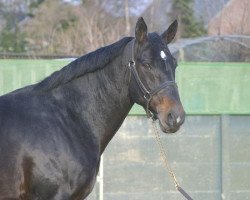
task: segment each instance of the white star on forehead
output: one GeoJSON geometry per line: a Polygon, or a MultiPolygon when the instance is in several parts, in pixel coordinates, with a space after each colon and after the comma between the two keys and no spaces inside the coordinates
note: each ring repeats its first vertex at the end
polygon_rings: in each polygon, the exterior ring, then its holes
{"type": "Polygon", "coordinates": [[[165,60],[167,59],[167,57],[164,51],[162,50],[160,53],[161,58],[165,60]]]}

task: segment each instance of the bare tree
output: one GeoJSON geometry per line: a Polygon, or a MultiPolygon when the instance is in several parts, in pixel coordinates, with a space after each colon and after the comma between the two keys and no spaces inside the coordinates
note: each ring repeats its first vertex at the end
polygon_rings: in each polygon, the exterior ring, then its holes
{"type": "Polygon", "coordinates": [[[128,0],[124,0],[124,6],[125,14],[126,28],[126,34],[129,35],[130,33],[130,20],[129,9],[129,5],[128,0]]]}
{"type": "Polygon", "coordinates": [[[249,22],[250,18],[249,9],[250,11],[250,4],[249,0],[232,0],[227,3],[227,4],[215,18],[213,18],[209,25],[209,34],[213,35],[218,34],[216,35],[241,34],[250,34],[250,26],[248,22],[249,22]]]}
{"type": "Polygon", "coordinates": [[[30,39],[29,38],[30,49],[36,52],[42,53],[76,55],[80,55],[92,51],[97,48],[111,43],[119,39],[120,35],[125,32],[125,28],[120,22],[122,18],[114,18],[104,11],[97,0],[95,1],[86,1],[80,6],[74,6],[67,4],[63,4],[58,0],[52,1],[45,1],[36,13],[34,18],[30,19],[25,25],[25,30],[30,39]]]}

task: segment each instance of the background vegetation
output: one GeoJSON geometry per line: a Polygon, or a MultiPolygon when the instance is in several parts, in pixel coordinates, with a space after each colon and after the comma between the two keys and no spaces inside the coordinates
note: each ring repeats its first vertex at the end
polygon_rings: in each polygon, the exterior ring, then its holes
{"type": "Polygon", "coordinates": [[[170,8],[161,9],[163,21],[160,25],[152,21],[162,21],[160,20],[155,20],[152,16],[159,12],[159,8],[163,1],[141,0],[137,1],[127,0],[84,0],[80,1],[74,0],[10,0],[0,0],[0,52],[9,52],[38,54],[81,55],[97,48],[113,42],[126,35],[133,35],[133,29],[130,25],[135,23],[136,19],[141,15],[146,18],[151,30],[161,30],[162,27],[166,28],[172,19],[178,18],[180,23],[181,31],[178,37],[194,37],[207,34],[203,23],[195,18],[193,14],[193,0],[177,0],[169,1],[168,5],[171,5],[172,13],[164,12],[170,8]]]}
{"type": "Polygon", "coordinates": [[[139,16],[143,16],[147,23],[150,31],[156,31],[160,32],[164,31],[173,20],[178,19],[179,25],[179,29],[176,38],[191,38],[209,35],[221,35],[225,34],[246,35],[250,35],[250,24],[246,22],[250,20],[250,0],[206,0],[202,1],[198,0],[95,0],[0,0],[0,53],[24,53],[30,55],[49,55],[78,56],[94,50],[102,46],[112,43],[125,36],[134,35],[134,24],[139,16]]]}

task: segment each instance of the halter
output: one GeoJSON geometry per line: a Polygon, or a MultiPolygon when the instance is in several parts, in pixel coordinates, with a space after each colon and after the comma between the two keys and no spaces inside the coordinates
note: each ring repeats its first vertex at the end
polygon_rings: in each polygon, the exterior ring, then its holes
{"type": "Polygon", "coordinates": [[[171,86],[177,87],[177,85],[175,81],[167,81],[161,84],[157,87],[153,89],[147,89],[141,80],[138,73],[135,65],[136,65],[134,57],[134,52],[135,40],[133,40],[132,49],[132,57],[128,64],[129,69],[131,74],[131,71],[140,89],[143,94],[143,97],[146,101],[146,113],[149,118],[152,117],[153,121],[157,119],[157,116],[149,110],[149,105],[154,95],[155,95],[159,92],[166,87],[171,86]]]}

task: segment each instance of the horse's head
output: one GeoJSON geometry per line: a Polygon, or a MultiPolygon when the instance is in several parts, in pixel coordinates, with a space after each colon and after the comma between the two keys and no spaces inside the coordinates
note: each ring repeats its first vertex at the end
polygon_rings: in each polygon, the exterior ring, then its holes
{"type": "Polygon", "coordinates": [[[147,27],[142,17],[138,19],[135,29],[135,38],[132,42],[132,58],[129,65],[131,72],[131,79],[130,92],[131,96],[135,102],[143,106],[149,114],[149,110],[159,120],[162,131],[168,133],[173,133],[177,131],[183,123],[185,118],[185,113],[179,97],[178,90],[175,80],[175,70],[177,66],[177,61],[171,54],[167,46],[174,38],[177,30],[178,23],[175,20],[161,36],[156,33],[147,33],[147,27]]]}

